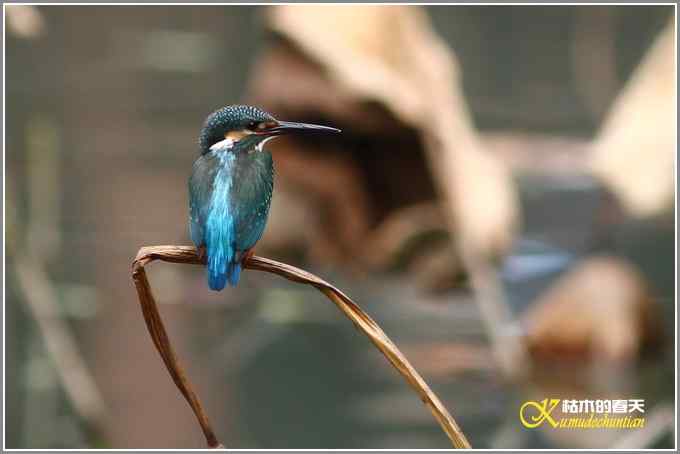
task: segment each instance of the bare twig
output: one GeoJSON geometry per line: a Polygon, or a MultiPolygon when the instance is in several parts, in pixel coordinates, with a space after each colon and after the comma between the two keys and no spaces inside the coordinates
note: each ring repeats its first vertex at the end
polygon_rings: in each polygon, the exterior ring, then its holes
{"type": "Polygon", "coordinates": [[[103,428],[107,410],[104,401],[92,375],[78,349],[76,340],[68,325],[58,312],[58,304],[54,287],[41,263],[32,259],[18,258],[15,264],[19,287],[25,296],[24,300],[36,322],[45,346],[64,388],[78,415],[98,430],[103,428]]]}
{"type": "MultiPolygon", "coordinates": [[[[97,433],[101,432],[105,425],[108,409],[91,371],[81,353],[71,328],[60,312],[57,290],[47,271],[45,258],[55,251],[55,235],[53,231],[40,236],[41,254],[34,252],[30,244],[15,245],[13,249],[8,243],[9,254],[13,256],[17,288],[23,295],[21,302],[25,304],[36,325],[52,365],[75,412],[86,424],[88,428],[97,433]],[[23,254],[11,254],[20,250],[23,254]]],[[[33,221],[24,229],[29,232],[37,232],[33,221]]],[[[44,415],[45,411],[44,395],[40,410],[44,415]]],[[[29,426],[34,423],[27,415],[29,426]]],[[[32,206],[32,220],[36,210],[32,206]]]]}
{"type": "MultiPolygon", "coordinates": [[[[455,448],[470,448],[470,444],[457,424],[438,398],[404,356],[375,322],[344,293],[315,275],[289,265],[260,257],[252,256],[244,262],[244,268],[273,273],[295,282],[312,285],[325,295],[364,333],[414,389],[435,417],[455,448]]],[[[213,431],[202,407],[174,353],[161,319],[143,267],[156,260],[174,263],[197,264],[205,264],[194,247],[182,246],[155,246],[140,248],[132,267],[132,276],[137,289],[141,306],[150,334],[174,381],[192,408],[203,430],[207,442],[210,447],[221,447],[213,431]]]]}
{"type": "Polygon", "coordinates": [[[180,263],[200,264],[197,253],[192,257],[180,253],[174,255],[166,248],[141,248],[132,266],[132,277],[138,292],[139,300],[149,333],[173,380],[193,410],[203,431],[207,443],[210,448],[222,448],[213,431],[207,416],[184,371],[179,363],[171,345],[162,321],[143,266],[157,259],[165,261],[180,263]]]}
{"type": "Polygon", "coordinates": [[[460,246],[463,264],[469,275],[472,290],[482,315],[482,320],[490,337],[492,349],[504,375],[511,380],[519,381],[527,377],[532,366],[531,360],[524,341],[519,335],[518,322],[512,313],[500,280],[496,270],[489,260],[464,244],[460,246]]]}

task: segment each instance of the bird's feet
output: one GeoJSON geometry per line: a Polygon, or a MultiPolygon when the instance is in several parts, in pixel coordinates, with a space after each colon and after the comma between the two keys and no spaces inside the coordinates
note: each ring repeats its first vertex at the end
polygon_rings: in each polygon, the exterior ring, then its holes
{"type": "Polygon", "coordinates": [[[252,248],[244,252],[241,259],[241,263],[244,264],[254,255],[254,249],[252,248]]]}
{"type": "Polygon", "coordinates": [[[201,246],[197,248],[197,254],[200,261],[203,262],[206,260],[206,248],[205,246],[201,246]]]}

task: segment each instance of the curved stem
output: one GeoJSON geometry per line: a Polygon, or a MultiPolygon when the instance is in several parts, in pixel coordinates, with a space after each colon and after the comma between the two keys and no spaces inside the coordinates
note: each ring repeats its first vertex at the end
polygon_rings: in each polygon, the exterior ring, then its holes
{"type": "MultiPolygon", "coordinates": [[[[460,428],[439,399],[405,357],[378,325],[362,309],[340,290],[315,275],[295,267],[269,259],[251,255],[244,262],[244,268],[277,274],[292,281],[313,286],[329,298],[381,352],[416,392],[432,413],[455,448],[470,448],[470,445],[460,428]]],[[[145,265],[155,260],[159,260],[173,263],[204,264],[205,259],[199,255],[194,247],[182,246],[141,247],[133,264],[133,276],[149,332],[174,381],[195,413],[210,447],[221,447],[213,431],[200,403],[174,353],[164,328],[144,270],[145,265]]]]}
{"type": "MultiPolygon", "coordinates": [[[[174,382],[191,407],[203,431],[207,444],[211,448],[224,448],[218,440],[213,431],[208,418],[184,371],[178,360],[170,341],[159,313],[157,305],[149,284],[144,267],[147,264],[157,259],[165,260],[168,258],[158,257],[142,256],[142,251],[148,248],[142,248],[132,266],[132,278],[136,287],[143,315],[150,335],[174,382]]],[[[190,262],[178,262],[182,263],[192,263],[190,262]]]]}

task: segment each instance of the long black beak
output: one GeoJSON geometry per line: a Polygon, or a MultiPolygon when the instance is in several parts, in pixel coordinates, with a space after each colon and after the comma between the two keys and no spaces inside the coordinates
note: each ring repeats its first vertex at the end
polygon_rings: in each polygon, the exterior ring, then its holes
{"type": "Polygon", "coordinates": [[[342,131],[336,128],[312,124],[292,122],[282,121],[278,121],[278,125],[263,132],[264,134],[271,135],[280,135],[294,133],[339,133],[342,131]]]}

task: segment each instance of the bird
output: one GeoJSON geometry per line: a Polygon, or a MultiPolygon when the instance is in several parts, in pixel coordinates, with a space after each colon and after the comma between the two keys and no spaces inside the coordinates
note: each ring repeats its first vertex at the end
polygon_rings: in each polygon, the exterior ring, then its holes
{"type": "Polygon", "coordinates": [[[337,128],[312,124],[281,121],[258,107],[244,105],[230,105],[216,110],[206,118],[199,136],[200,156],[196,159],[188,182],[189,196],[189,229],[190,237],[201,257],[206,260],[208,285],[211,290],[220,291],[228,284],[233,287],[238,284],[243,262],[249,256],[265,230],[273,193],[274,181],[274,165],[272,154],[263,148],[268,141],[281,135],[299,133],[340,133],[337,128]]]}

